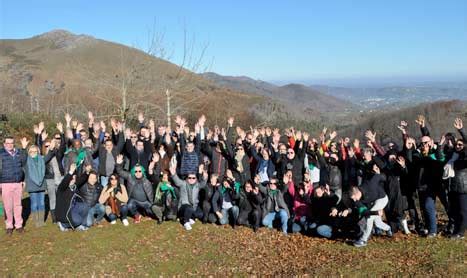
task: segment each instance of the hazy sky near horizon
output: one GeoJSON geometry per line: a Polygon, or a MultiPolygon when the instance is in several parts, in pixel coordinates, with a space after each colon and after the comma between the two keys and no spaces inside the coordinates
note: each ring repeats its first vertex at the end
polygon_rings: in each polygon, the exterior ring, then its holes
{"type": "Polygon", "coordinates": [[[206,64],[212,64],[209,70],[225,75],[244,75],[268,81],[359,79],[405,79],[418,78],[431,79],[467,79],[467,1],[398,0],[384,1],[366,0],[354,1],[171,1],[14,1],[0,0],[0,39],[26,38],[55,29],[63,29],[79,34],[87,34],[99,38],[142,48],[146,46],[148,29],[157,21],[157,31],[165,33],[165,42],[168,48],[175,49],[174,60],[178,63],[183,47],[183,30],[184,22],[190,35],[195,36],[198,52],[205,43],[209,44],[204,60],[206,64]]]}

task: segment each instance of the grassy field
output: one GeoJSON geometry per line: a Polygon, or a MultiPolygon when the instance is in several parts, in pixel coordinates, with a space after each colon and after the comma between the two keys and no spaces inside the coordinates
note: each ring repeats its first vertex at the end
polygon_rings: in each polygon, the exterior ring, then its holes
{"type": "Polygon", "coordinates": [[[376,275],[422,275],[456,277],[467,277],[466,241],[453,241],[444,238],[432,239],[421,238],[414,235],[405,236],[399,234],[392,240],[385,238],[373,238],[368,246],[359,250],[341,241],[332,241],[298,235],[283,236],[280,232],[262,229],[256,234],[249,229],[241,227],[236,229],[196,223],[190,232],[185,232],[180,224],[174,222],[157,225],[152,221],[143,221],[142,223],[125,227],[119,223],[112,226],[107,224],[102,227],[96,227],[84,232],[60,232],[56,226],[49,223],[43,228],[26,227],[26,234],[14,234],[8,238],[3,232],[0,236],[0,276],[48,276],[52,274],[63,276],[140,276],[171,275],[175,274],[190,275],[218,275],[241,276],[256,274],[290,275],[299,274],[345,276],[376,275]]]}

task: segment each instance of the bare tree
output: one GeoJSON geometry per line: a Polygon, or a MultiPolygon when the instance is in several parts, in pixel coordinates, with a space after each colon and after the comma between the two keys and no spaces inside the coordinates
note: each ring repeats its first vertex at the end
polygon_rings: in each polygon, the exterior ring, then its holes
{"type": "Polygon", "coordinates": [[[183,45],[180,62],[176,63],[174,58],[175,48],[169,48],[164,44],[165,33],[158,31],[156,24],[152,28],[148,32],[148,46],[143,50],[123,46],[119,46],[118,66],[108,72],[95,72],[91,63],[73,59],[70,66],[77,69],[84,81],[92,85],[97,90],[87,92],[89,96],[97,100],[101,107],[111,107],[117,112],[107,116],[118,116],[125,122],[129,115],[136,115],[139,110],[149,113],[160,119],[166,119],[167,124],[170,128],[172,115],[193,111],[193,106],[202,106],[205,101],[207,94],[200,84],[202,79],[197,74],[207,69],[203,62],[208,44],[203,45],[199,51],[194,36],[190,37],[184,26],[183,33],[183,45]]]}

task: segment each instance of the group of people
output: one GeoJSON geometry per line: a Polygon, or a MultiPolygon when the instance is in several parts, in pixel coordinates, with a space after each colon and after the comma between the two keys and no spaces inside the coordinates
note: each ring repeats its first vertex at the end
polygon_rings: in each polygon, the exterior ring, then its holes
{"type": "Polygon", "coordinates": [[[392,237],[395,232],[416,233],[431,238],[439,235],[435,200],[439,198],[450,220],[442,233],[454,239],[463,239],[467,221],[467,149],[462,119],[455,119],[454,126],[459,133],[447,133],[437,142],[431,137],[423,116],[416,119],[422,134],[408,134],[406,122],[400,122],[401,138],[383,145],[379,144],[375,133],[367,130],[364,145],[358,139],[338,138],[336,132],[322,131],[316,139],[306,133],[289,127],[282,132],[276,128],[263,127],[246,130],[234,125],[234,118],[228,118],[225,127],[206,127],[206,116],[201,116],[192,129],[184,118],[177,115],[174,128],[158,125],[139,114],[137,129],[131,129],[121,122],[111,118],[109,126],[95,120],[93,113],[88,112],[88,127],[66,114],[65,125],[57,122],[55,134],[48,136],[43,122],[33,127],[34,138],[21,138],[19,147],[15,147],[15,138],[7,136],[0,151],[0,184],[5,213],[6,234],[23,233],[22,207],[21,202],[23,190],[28,191],[31,211],[29,218],[37,228],[43,226],[46,218],[45,193],[47,192],[50,217],[62,231],[73,230],[85,230],[106,220],[115,225],[119,219],[127,227],[131,216],[135,224],[140,222],[143,216],[152,218],[159,224],[165,221],[179,221],[188,232],[196,222],[236,226],[249,226],[256,232],[260,227],[277,228],[284,234],[300,233],[328,238],[343,237],[353,239],[356,247],[365,246],[372,235],[392,237]]]}

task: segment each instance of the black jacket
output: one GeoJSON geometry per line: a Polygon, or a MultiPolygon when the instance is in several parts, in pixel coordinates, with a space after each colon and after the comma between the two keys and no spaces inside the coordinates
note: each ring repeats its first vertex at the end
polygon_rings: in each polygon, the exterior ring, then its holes
{"type": "Polygon", "coordinates": [[[62,181],[59,185],[56,194],[56,205],[55,212],[56,218],[58,222],[68,223],[73,227],[73,223],[71,213],[71,208],[72,202],[75,198],[78,201],[84,201],[78,193],[79,189],[88,179],[88,175],[84,174],[78,177],[75,183],[75,188],[70,188],[70,183],[72,179],[72,175],[66,174],[62,181]]]}
{"type": "Polygon", "coordinates": [[[92,186],[88,183],[86,183],[82,186],[80,187],[79,192],[80,195],[83,199],[91,208],[95,206],[97,203],[103,188],[101,184],[99,182],[95,182],[97,183],[93,186],[92,186]]]}

